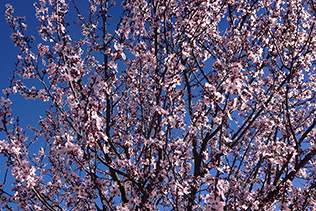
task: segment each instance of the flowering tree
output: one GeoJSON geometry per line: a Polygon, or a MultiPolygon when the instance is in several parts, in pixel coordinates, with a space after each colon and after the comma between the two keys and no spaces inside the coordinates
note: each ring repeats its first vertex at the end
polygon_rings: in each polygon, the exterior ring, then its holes
{"type": "Polygon", "coordinates": [[[2,173],[0,196],[2,208],[28,210],[250,210],[316,210],[316,117],[316,64],[316,6],[314,0],[127,0],[122,2],[123,12],[117,24],[110,17],[112,3],[107,0],[90,0],[87,15],[83,15],[86,8],[81,8],[75,1],[55,0],[41,0],[34,4],[39,24],[38,28],[39,37],[28,36],[23,18],[13,16],[13,8],[8,4],[5,16],[13,31],[12,38],[15,45],[21,49],[13,76],[0,102],[1,132],[7,137],[0,141],[0,152],[6,159],[6,174],[2,173]],[[28,99],[38,98],[48,104],[49,108],[38,121],[38,126],[27,128],[35,134],[31,136],[24,132],[10,109],[12,93],[21,95],[28,99]],[[39,81],[41,86],[28,88],[25,84],[26,80],[39,81]],[[70,12],[78,14],[75,24],[68,19],[70,12]],[[6,180],[11,173],[13,180],[13,190],[6,180]],[[112,35],[108,27],[118,26],[112,35]],[[82,34],[74,36],[73,30],[82,34]]]}

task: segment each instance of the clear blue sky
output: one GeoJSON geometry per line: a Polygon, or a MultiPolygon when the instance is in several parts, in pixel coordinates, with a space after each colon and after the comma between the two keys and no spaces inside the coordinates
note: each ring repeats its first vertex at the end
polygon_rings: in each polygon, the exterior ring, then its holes
{"type": "MultiPolygon", "coordinates": [[[[0,25],[1,29],[0,36],[1,41],[0,44],[0,97],[3,96],[2,90],[8,87],[10,83],[8,77],[12,77],[14,68],[17,61],[17,56],[20,51],[18,47],[14,47],[14,44],[10,37],[12,32],[12,30],[6,22],[5,17],[6,4],[8,3],[12,5],[15,10],[14,15],[17,16],[21,16],[26,18],[25,22],[27,25],[26,35],[35,35],[36,40],[33,46],[33,50],[41,40],[36,29],[39,24],[35,16],[35,9],[33,5],[34,2],[38,2],[38,0],[0,0],[0,25]]],[[[40,100],[25,100],[22,96],[11,94],[10,97],[13,103],[11,107],[15,119],[19,116],[21,128],[22,127],[24,132],[25,130],[31,139],[33,136],[26,128],[27,124],[38,128],[38,116],[45,116],[45,111],[48,107],[48,103],[44,103],[40,100]]],[[[114,21],[116,23],[118,21],[122,11],[120,4],[121,0],[116,0],[117,4],[110,10],[110,14],[113,13],[114,21]]],[[[5,171],[4,168],[5,159],[0,154],[0,183],[4,182],[3,181],[5,171]]],[[[81,12],[87,12],[88,0],[76,0],[76,4],[82,9],[81,12]]],[[[8,176],[5,190],[10,192],[11,188],[12,177],[8,176]]],[[[35,84],[39,84],[35,79],[24,82],[29,88],[35,84]]],[[[31,150],[37,151],[42,145],[41,140],[34,144],[31,150]]],[[[0,140],[5,139],[5,133],[0,131],[0,140]]],[[[69,6],[71,11],[74,11],[72,2],[69,6]]],[[[113,31],[116,24],[113,25],[108,28],[113,31]]],[[[70,15],[74,15],[76,13],[70,13],[70,15]]],[[[70,33],[71,37],[74,34],[70,33]]],[[[43,88],[39,86],[38,88],[43,88]]]]}
{"type": "MultiPolygon", "coordinates": [[[[0,36],[0,64],[0,97],[3,96],[2,90],[8,87],[10,83],[8,77],[12,77],[14,68],[17,61],[17,56],[19,52],[19,48],[15,47],[13,42],[10,37],[12,30],[6,22],[5,17],[6,4],[9,3],[14,7],[16,16],[25,16],[28,24],[28,33],[33,34],[37,34],[36,30],[37,22],[35,15],[35,10],[33,4],[34,0],[1,0],[0,3],[0,25],[1,29],[0,36]]],[[[45,109],[45,105],[38,100],[30,100],[26,101],[22,96],[11,94],[10,99],[14,102],[11,106],[15,120],[18,116],[20,119],[20,124],[23,128],[24,131],[27,131],[26,126],[28,125],[37,126],[38,116],[44,115],[45,109]]],[[[0,157],[0,182],[3,182],[5,172],[4,167],[5,160],[1,154],[0,157]]],[[[6,183],[5,190],[10,192],[11,188],[12,177],[8,176],[6,183]]],[[[5,139],[5,133],[1,131],[0,136],[0,140],[5,139]]],[[[36,144],[40,146],[40,142],[36,144]]]]}
{"type": "MultiPolygon", "coordinates": [[[[4,14],[6,9],[5,4],[10,3],[15,10],[14,15],[17,16],[23,16],[26,18],[27,30],[27,35],[34,35],[36,39],[34,47],[36,47],[37,43],[41,41],[36,28],[39,24],[35,16],[35,9],[33,5],[34,2],[38,2],[38,0],[1,0],[0,3],[1,12],[0,17],[0,25],[1,29],[0,36],[1,40],[0,45],[0,64],[0,89],[1,91],[0,96],[5,96],[1,93],[3,89],[9,86],[8,76],[11,78],[17,60],[17,56],[19,52],[19,48],[15,47],[13,42],[10,37],[12,30],[6,22],[4,14]]],[[[13,102],[11,107],[15,117],[20,117],[20,123],[24,128],[28,125],[36,126],[38,118],[40,115],[44,116],[45,108],[47,108],[48,103],[43,103],[39,100],[24,100],[24,98],[18,95],[11,94],[10,98],[13,102]]],[[[110,11],[114,18],[114,22],[117,23],[122,11],[120,4],[121,0],[116,0],[116,5],[110,11]]],[[[87,0],[76,0],[76,3],[83,13],[85,8],[87,10],[87,0]]],[[[27,86],[31,87],[36,80],[24,82],[27,86]]],[[[69,5],[70,11],[74,11],[72,2],[69,5]]],[[[113,31],[117,24],[113,24],[109,29],[113,31]]],[[[3,134],[0,133],[0,139],[3,139],[3,134]]],[[[71,36],[74,35],[70,33],[71,36]]]]}
{"type": "MultiPolygon", "coordinates": [[[[34,0],[1,0],[0,3],[1,12],[0,19],[0,25],[1,29],[0,38],[1,42],[0,43],[0,84],[1,93],[0,96],[3,96],[2,91],[5,88],[9,86],[8,77],[12,78],[11,77],[17,61],[17,54],[19,53],[19,49],[15,47],[13,42],[10,37],[12,30],[6,22],[4,14],[6,9],[5,4],[10,3],[14,7],[16,16],[25,16],[28,27],[27,33],[37,35],[36,28],[39,25],[35,17],[35,10],[33,4],[34,0]]],[[[12,99],[13,103],[11,107],[13,111],[15,117],[19,116],[21,121],[20,122],[24,127],[29,124],[33,125],[36,124],[39,115],[45,111],[43,107],[43,103],[38,100],[31,100],[25,101],[24,98],[13,94],[9,97],[12,99]]],[[[3,136],[1,133],[0,137],[2,140],[3,136]]]]}

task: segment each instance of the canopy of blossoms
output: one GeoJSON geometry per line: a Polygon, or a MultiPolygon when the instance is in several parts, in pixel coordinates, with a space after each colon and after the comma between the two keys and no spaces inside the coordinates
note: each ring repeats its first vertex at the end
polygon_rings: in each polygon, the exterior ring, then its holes
{"type": "Polygon", "coordinates": [[[115,3],[107,0],[87,0],[89,7],[81,7],[78,0],[40,0],[34,4],[38,21],[37,34],[29,34],[27,22],[24,18],[14,16],[14,8],[8,4],[5,14],[6,19],[13,31],[11,38],[20,51],[13,75],[0,99],[0,130],[5,138],[0,141],[0,153],[7,163],[1,168],[0,209],[41,210],[217,210],[316,210],[316,117],[316,65],[316,2],[311,0],[126,0],[121,2],[122,14],[114,10],[115,3]],[[39,117],[38,124],[22,128],[10,107],[12,103],[22,103],[9,100],[14,94],[23,96],[27,99],[40,99],[48,105],[46,113],[39,117]],[[26,86],[35,81],[40,85],[26,86]]]}

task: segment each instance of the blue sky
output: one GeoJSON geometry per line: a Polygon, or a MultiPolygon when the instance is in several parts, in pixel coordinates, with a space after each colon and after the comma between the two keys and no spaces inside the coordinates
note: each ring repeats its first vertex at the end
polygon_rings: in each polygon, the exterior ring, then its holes
{"type": "MultiPolygon", "coordinates": [[[[2,90],[8,87],[10,83],[8,79],[12,77],[14,68],[17,61],[17,55],[19,52],[19,48],[15,47],[13,42],[10,37],[12,30],[6,22],[5,17],[6,4],[9,3],[14,7],[15,11],[15,15],[20,16],[25,16],[27,20],[29,31],[28,29],[28,33],[32,34],[36,34],[36,29],[37,21],[35,17],[35,10],[33,4],[33,0],[0,0],[0,13],[1,11],[0,20],[0,25],[1,29],[0,38],[1,39],[0,46],[0,89],[1,91],[0,96],[4,96],[2,90]]],[[[43,115],[45,110],[45,105],[38,100],[30,100],[26,101],[22,96],[10,94],[10,99],[14,102],[11,106],[15,120],[18,116],[20,120],[20,124],[24,129],[24,131],[27,131],[26,126],[29,125],[36,126],[37,124],[38,116],[43,115]]],[[[2,184],[5,172],[3,167],[5,160],[1,154],[0,159],[0,181],[2,184]]],[[[8,191],[12,188],[10,184],[12,181],[11,177],[8,177],[5,190],[8,191]]],[[[1,131],[0,136],[0,140],[5,139],[5,133],[1,131]]]]}
{"type": "MultiPolygon", "coordinates": [[[[1,40],[0,45],[0,64],[1,62],[0,71],[0,90],[1,90],[0,96],[4,96],[1,91],[8,87],[10,83],[9,82],[8,77],[12,77],[14,68],[17,61],[17,56],[19,52],[19,48],[15,47],[13,42],[10,37],[12,32],[12,30],[6,22],[4,14],[6,9],[5,5],[8,3],[12,5],[15,10],[14,15],[17,16],[21,16],[26,18],[25,22],[27,25],[27,35],[34,35],[36,39],[34,47],[36,47],[37,43],[42,41],[41,40],[36,29],[36,27],[40,25],[35,16],[35,9],[33,5],[34,2],[39,2],[36,0],[0,0],[0,7],[1,8],[0,23],[1,31],[0,36],[1,40]]],[[[28,125],[36,126],[37,124],[38,116],[43,116],[48,104],[38,100],[25,100],[22,96],[10,94],[10,98],[13,103],[11,106],[15,118],[19,117],[21,126],[24,128],[28,125]]],[[[109,12],[120,13],[116,15],[112,14],[114,18],[114,22],[117,22],[122,10],[120,8],[120,0],[116,3],[115,7],[109,12]]],[[[77,0],[76,3],[82,11],[86,8],[87,0],[77,0]],[[81,5],[85,3],[85,6],[81,5]]],[[[39,83],[35,79],[23,82],[30,87],[39,83]]],[[[70,11],[74,11],[72,2],[69,4],[70,11]]],[[[0,139],[3,139],[3,134],[0,133],[0,139]]],[[[114,30],[111,26],[109,30],[114,30]]],[[[113,27],[117,26],[113,23],[113,27]]],[[[74,33],[70,33],[71,37],[74,33]]],[[[41,88],[39,85],[37,88],[41,88]]]]}
{"type": "MultiPolygon", "coordinates": [[[[2,90],[6,88],[10,85],[8,78],[12,77],[14,68],[17,61],[17,56],[20,51],[18,47],[15,47],[13,42],[10,37],[12,32],[12,30],[5,19],[6,4],[11,4],[14,9],[14,16],[21,16],[26,18],[25,22],[27,25],[26,35],[34,35],[36,39],[33,46],[33,52],[37,44],[42,41],[36,29],[39,24],[35,16],[34,2],[38,2],[38,0],[0,0],[0,23],[1,31],[0,36],[1,40],[0,45],[0,97],[3,96],[2,90]]],[[[10,98],[13,103],[11,106],[15,119],[19,117],[21,125],[24,131],[27,131],[26,125],[37,126],[38,118],[40,116],[44,116],[46,108],[48,107],[48,103],[44,103],[40,100],[26,100],[17,94],[11,94],[10,98]]],[[[107,28],[113,32],[122,11],[120,3],[120,0],[116,0],[116,5],[108,12],[112,13],[115,24],[107,28]]],[[[79,6],[80,12],[87,13],[88,0],[76,0],[76,4],[79,6]]],[[[42,88],[37,80],[31,79],[32,80],[23,81],[28,87],[32,87],[34,85],[38,88],[42,88]]],[[[76,19],[72,2],[69,4],[70,12],[70,17],[76,19]]],[[[0,140],[5,139],[5,135],[2,131],[0,134],[0,140]]],[[[69,35],[73,36],[75,34],[72,30],[69,35]]],[[[0,156],[0,166],[3,161],[0,156]]],[[[79,37],[80,31],[78,31],[78,34],[75,39],[79,37]]],[[[0,168],[0,181],[1,179],[1,166],[0,168]]]]}
{"type": "MultiPolygon", "coordinates": [[[[28,27],[28,33],[32,34],[36,34],[36,27],[38,23],[35,17],[35,10],[33,4],[34,0],[1,0],[0,7],[1,8],[0,23],[1,30],[0,37],[1,40],[0,45],[0,64],[1,62],[0,71],[0,83],[1,95],[3,97],[2,90],[10,85],[8,77],[12,77],[14,68],[17,61],[17,54],[19,53],[19,49],[15,47],[13,42],[10,37],[12,30],[6,22],[4,14],[6,9],[5,4],[10,3],[14,7],[16,16],[25,16],[28,27]]],[[[13,102],[12,107],[13,113],[15,117],[19,116],[21,125],[25,127],[26,125],[30,124],[35,126],[34,123],[36,124],[39,115],[45,111],[43,107],[43,103],[38,100],[26,100],[22,97],[17,95],[10,95],[10,97],[13,102]]],[[[0,138],[3,138],[3,134],[1,134],[0,138]]]]}
{"type": "MultiPolygon", "coordinates": [[[[0,36],[1,40],[0,45],[0,57],[1,61],[0,70],[0,97],[3,96],[2,90],[6,88],[10,85],[8,78],[11,78],[17,61],[17,56],[20,51],[18,47],[14,47],[14,44],[10,37],[12,32],[12,30],[6,22],[5,17],[6,4],[8,3],[12,5],[15,10],[14,16],[21,16],[26,18],[25,22],[27,25],[26,35],[34,35],[36,40],[33,46],[36,50],[36,45],[42,41],[39,36],[36,27],[40,25],[35,16],[35,9],[33,5],[34,2],[38,2],[38,0],[0,0],[0,23],[1,31],[0,36]]],[[[19,116],[21,126],[27,133],[32,140],[33,134],[26,129],[27,125],[30,125],[38,128],[38,118],[45,115],[45,111],[48,107],[49,103],[44,103],[40,100],[26,100],[17,94],[10,94],[10,98],[13,103],[11,107],[15,119],[19,116]]],[[[121,0],[117,0],[117,5],[109,12],[117,13],[117,15],[112,14],[116,23],[122,11],[120,4],[121,0]]],[[[5,160],[2,154],[0,157],[0,184],[4,181],[5,172],[4,167],[5,160]]],[[[76,0],[77,5],[81,8],[81,12],[85,12],[86,7],[88,0],[76,0]]],[[[5,191],[10,192],[11,188],[12,177],[9,175],[6,182],[5,191]]],[[[36,152],[43,144],[40,139],[39,141],[32,145],[33,152],[36,152]]],[[[23,82],[29,87],[40,84],[34,79],[23,82]]],[[[0,140],[5,139],[5,133],[0,131],[0,140]]],[[[74,11],[72,2],[69,4],[70,11],[74,11]]],[[[113,24],[113,27],[108,27],[112,32],[116,24],[113,24]]],[[[70,12],[71,18],[75,17],[73,13],[70,12]]],[[[79,30],[77,37],[78,38],[80,32],[79,30]]],[[[71,32],[71,36],[75,33],[71,32]]],[[[43,88],[39,86],[36,88],[43,88]]]]}

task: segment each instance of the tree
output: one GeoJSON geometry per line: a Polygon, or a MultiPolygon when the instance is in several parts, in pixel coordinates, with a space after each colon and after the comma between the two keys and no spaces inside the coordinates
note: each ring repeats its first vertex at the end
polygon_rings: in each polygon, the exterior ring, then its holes
{"type": "Polygon", "coordinates": [[[76,1],[54,0],[40,0],[35,5],[39,37],[28,36],[23,18],[13,16],[13,7],[7,4],[6,19],[13,30],[12,37],[14,43],[21,51],[9,86],[1,99],[1,130],[7,138],[0,141],[0,153],[6,157],[6,170],[0,192],[2,208],[28,210],[243,210],[316,210],[316,143],[316,117],[316,71],[315,67],[316,51],[316,6],[313,0],[240,0],[236,1],[230,0],[127,0],[122,2],[123,12],[117,24],[110,16],[114,3],[107,0],[89,0],[89,8],[80,8],[76,1]],[[49,108],[38,121],[38,126],[27,128],[34,133],[24,132],[10,107],[12,93],[21,95],[28,99],[40,99],[48,104],[49,108]],[[27,87],[24,81],[38,81],[42,85],[35,87],[27,87]],[[13,190],[5,180],[11,173],[13,180],[13,190]],[[77,14],[75,23],[70,20],[73,13],[77,14]],[[110,34],[109,26],[118,28],[110,34]]]}

